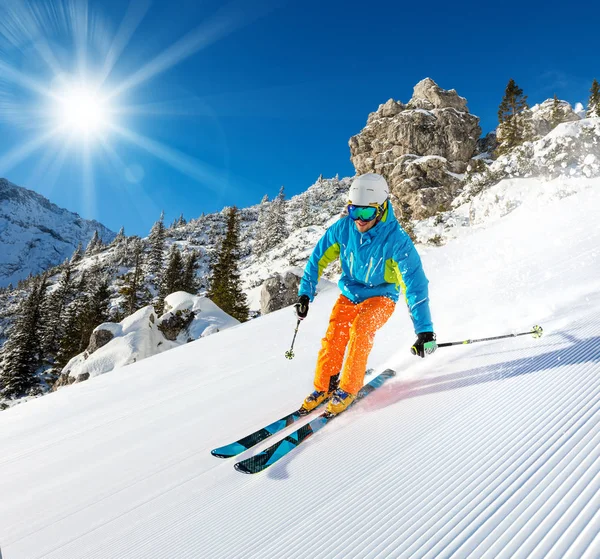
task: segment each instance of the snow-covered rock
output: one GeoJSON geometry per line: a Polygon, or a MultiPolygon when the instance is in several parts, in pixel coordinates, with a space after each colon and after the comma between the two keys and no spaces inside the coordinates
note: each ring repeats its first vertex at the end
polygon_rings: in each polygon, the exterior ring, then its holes
{"type": "Polygon", "coordinates": [[[15,185],[0,177],[0,287],[14,284],[30,275],[36,275],[47,269],[60,263],[71,256],[80,242],[85,247],[96,230],[103,242],[108,243],[115,237],[114,233],[97,221],[83,219],[77,214],[58,207],[39,194],[15,185]]]}
{"type": "Polygon", "coordinates": [[[521,178],[538,177],[548,180],[559,177],[580,177],[589,178],[600,176],[600,118],[589,118],[560,124],[543,137],[533,142],[527,142],[495,160],[489,166],[483,165],[481,172],[472,173],[463,192],[454,200],[453,205],[457,207],[465,203],[479,193],[505,178],[521,178]]]}
{"type": "Polygon", "coordinates": [[[178,341],[181,343],[207,336],[225,329],[238,325],[239,321],[227,314],[212,301],[208,297],[192,295],[188,293],[179,291],[171,294],[165,298],[165,314],[160,318],[159,323],[163,321],[170,315],[185,311],[194,313],[194,317],[187,329],[178,337],[178,341]]]}
{"type": "Polygon", "coordinates": [[[220,308],[207,298],[192,295],[182,292],[175,292],[165,299],[165,307],[169,310],[158,320],[152,306],[147,306],[139,310],[119,323],[105,323],[98,326],[94,332],[106,332],[112,335],[112,339],[100,347],[91,348],[71,359],[65,367],[57,384],[58,387],[75,382],[85,380],[142,360],[191,341],[239,324],[237,320],[224,313],[220,308]],[[161,331],[161,323],[180,313],[191,313],[193,320],[174,340],[168,340],[161,331]]]}

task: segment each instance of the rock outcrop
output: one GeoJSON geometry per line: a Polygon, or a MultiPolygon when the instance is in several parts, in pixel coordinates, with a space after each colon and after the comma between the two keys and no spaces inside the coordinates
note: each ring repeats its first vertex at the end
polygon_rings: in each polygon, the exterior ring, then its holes
{"type": "Polygon", "coordinates": [[[575,122],[581,120],[580,116],[576,113],[571,105],[565,101],[558,101],[556,108],[556,115],[554,115],[554,99],[548,99],[542,103],[534,106],[525,112],[525,117],[529,120],[533,137],[535,139],[545,136],[558,124],[569,122],[575,122]]]}
{"type": "Polygon", "coordinates": [[[88,346],[86,350],[87,354],[91,354],[111,341],[115,337],[112,331],[99,328],[92,332],[88,346]]]}
{"type": "Polygon", "coordinates": [[[283,274],[276,273],[276,274],[264,282],[261,291],[261,313],[264,315],[293,304],[297,301],[297,293],[301,278],[292,272],[288,271],[283,274]]]}
{"type": "Polygon", "coordinates": [[[158,324],[158,329],[160,330],[167,340],[175,341],[181,333],[188,329],[195,317],[195,313],[190,309],[178,309],[178,310],[165,313],[161,318],[158,324]]]}
{"type": "Polygon", "coordinates": [[[391,186],[394,204],[401,212],[408,212],[415,218],[424,218],[434,214],[443,206],[449,204],[460,188],[462,176],[476,150],[477,142],[481,134],[479,118],[469,113],[465,99],[459,96],[455,90],[444,90],[428,77],[416,85],[411,100],[406,104],[391,99],[369,115],[366,127],[349,141],[352,161],[358,174],[375,172],[383,175],[391,186]]]}

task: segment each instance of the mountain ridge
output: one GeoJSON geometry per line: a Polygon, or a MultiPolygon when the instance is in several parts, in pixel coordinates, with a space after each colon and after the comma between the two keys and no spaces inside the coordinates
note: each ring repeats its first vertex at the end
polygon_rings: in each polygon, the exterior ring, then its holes
{"type": "Polygon", "coordinates": [[[73,254],[79,243],[85,246],[92,237],[95,230],[104,242],[110,242],[116,234],[98,221],[84,219],[76,213],[60,207],[35,191],[18,186],[4,178],[0,178],[0,245],[2,249],[0,256],[0,287],[5,287],[24,279],[31,275],[36,275],[62,262],[73,254]]]}

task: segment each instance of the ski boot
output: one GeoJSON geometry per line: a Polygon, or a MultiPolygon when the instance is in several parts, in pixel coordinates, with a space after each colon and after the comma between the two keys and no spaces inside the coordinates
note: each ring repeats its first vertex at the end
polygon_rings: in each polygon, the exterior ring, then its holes
{"type": "Polygon", "coordinates": [[[299,411],[300,415],[306,415],[330,398],[337,388],[339,380],[339,373],[330,378],[329,386],[327,391],[320,391],[316,390],[309,395],[304,401],[299,411]]]}
{"type": "Polygon", "coordinates": [[[332,416],[336,415],[340,413],[346,409],[355,399],[356,395],[348,393],[338,388],[333,394],[327,405],[326,410],[327,415],[332,416]]]}

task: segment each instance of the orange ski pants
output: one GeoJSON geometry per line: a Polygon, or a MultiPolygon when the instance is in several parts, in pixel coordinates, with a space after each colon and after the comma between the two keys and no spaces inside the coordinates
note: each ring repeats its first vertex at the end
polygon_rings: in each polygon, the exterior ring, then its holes
{"type": "Polygon", "coordinates": [[[322,346],[318,356],[314,382],[315,388],[320,391],[328,391],[330,378],[342,371],[339,387],[346,392],[353,394],[357,394],[363,385],[368,357],[372,348],[376,331],[384,325],[392,314],[395,308],[395,303],[388,298],[379,296],[370,298],[360,303],[354,303],[342,294],[334,305],[326,334],[322,341],[322,346]],[[347,345],[348,351],[343,370],[342,366],[347,345]]]}

